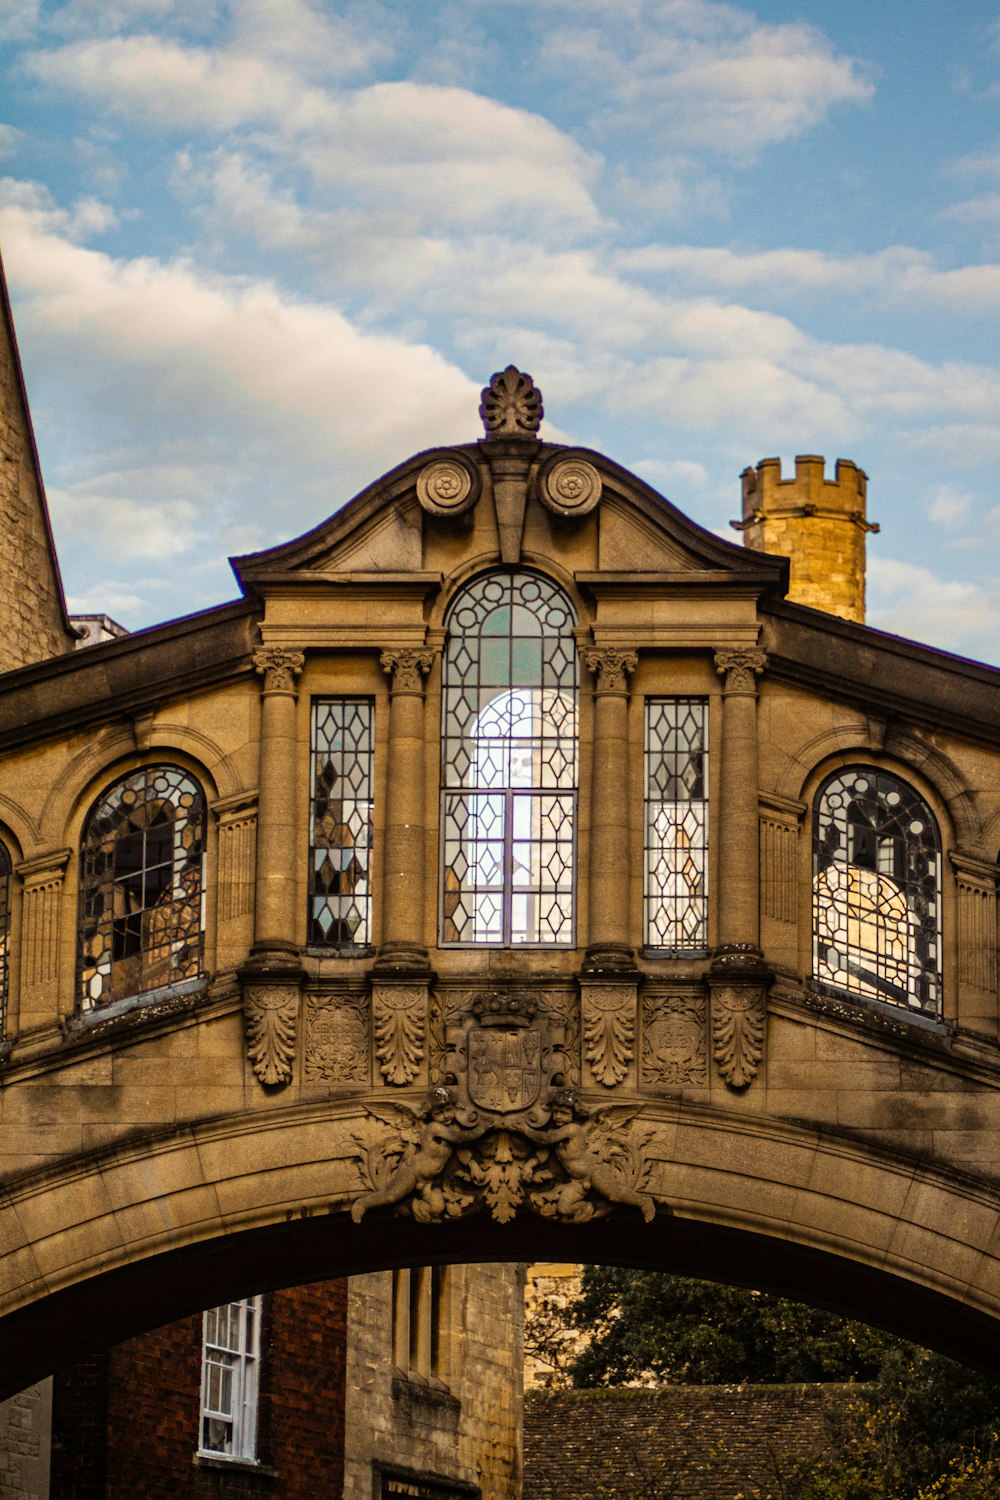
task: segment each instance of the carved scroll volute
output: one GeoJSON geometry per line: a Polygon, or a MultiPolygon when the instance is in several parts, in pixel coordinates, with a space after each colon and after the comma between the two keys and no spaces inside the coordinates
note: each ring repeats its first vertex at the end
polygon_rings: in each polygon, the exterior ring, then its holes
{"type": "Polygon", "coordinates": [[[756,679],[765,669],[767,662],[766,652],[756,649],[717,650],[714,657],[716,669],[724,680],[724,692],[728,695],[754,695],[756,691],[756,679]]]}
{"type": "Polygon", "coordinates": [[[628,696],[628,678],[636,670],[638,657],[635,651],[612,648],[589,650],[586,655],[587,668],[595,675],[595,695],[611,694],[621,696],[628,696]]]}
{"type": "Polygon", "coordinates": [[[299,990],[294,985],[260,983],[243,985],[243,1004],[247,1033],[247,1053],[255,1075],[263,1085],[270,1087],[281,1086],[291,1082],[298,1034],[299,990]]]}
{"type": "Polygon", "coordinates": [[[381,1074],[386,1083],[395,1086],[405,1086],[413,1083],[425,1069],[428,993],[425,985],[394,985],[374,984],[372,990],[372,1017],[376,1056],[381,1074]]]}
{"type": "Polygon", "coordinates": [[[398,650],[383,651],[380,656],[380,666],[390,677],[390,691],[392,695],[424,695],[424,677],[430,672],[435,655],[431,650],[410,648],[398,650]]]}
{"type": "Polygon", "coordinates": [[[722,1080],[732,1089],[744,1089],[755,1079],[763,1056],[766,1022],[766,988],[759,984],[733,984],[713,987],[712,1001],[714,1057],[722,1080]]]}
{"type": "Polygon", "coordinates": [[[263,691],[265,695],[276,694],[295,696],[297,691],[296,678],[301,675],[304,664],[304,653],[282,648],[263,647],[254,652],[253,660],[256,671],[263,677],[263,691]]]}
{"type": "Polygon", "coordinates": [[[625,1079],[633,1059],[637,1000],[637,991],[634,985],[586,985],[581,986],[581,1002],[584,1056],[594,1080],[606,1087],[613,1087],[625,1079]]]}

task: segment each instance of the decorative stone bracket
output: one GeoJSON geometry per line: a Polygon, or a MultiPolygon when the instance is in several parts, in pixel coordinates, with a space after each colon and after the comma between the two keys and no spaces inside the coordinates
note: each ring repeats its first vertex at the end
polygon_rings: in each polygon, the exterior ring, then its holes
{"type": "Polygon", "coordinates": [[[371,1007],[375,1054],[383,1082],[393,1086],[407,1086],[426,1079],[426,1049],[429,991],[426,983],[398,983],[388,984],[373,982],[371,996],[371,1007]]]}
{"type": "Polygon", "coordinates": [[[298,1044],[302,973],[296,968],[261,965],[249,967],[240,972],[248,1059],[255,1075],[264,1087],[281,1087],[291,1083],[298,1044]]]}
{"type": "Polygon", "coordinates": [[[744,1089],[754,1081],[764,1056],[766,1032],[766,997],[773,975],[766,966],[758,949],[748,944],[733,944],[720,952],[712,963],[708,978],[711,993],[713,1054],[719,1074],[727,1086],[735,1090],[744,1089]]]}
{"type": "Polygon", "coordinates": [[[610,1088],[623,1083],[630,1071],[634,1056],[638,992],[636,983],[614,984],[595,983],[582,979],[580,984],[582,1032],[584,1057],[590,1075],[596,1083],[610,1088]]]}

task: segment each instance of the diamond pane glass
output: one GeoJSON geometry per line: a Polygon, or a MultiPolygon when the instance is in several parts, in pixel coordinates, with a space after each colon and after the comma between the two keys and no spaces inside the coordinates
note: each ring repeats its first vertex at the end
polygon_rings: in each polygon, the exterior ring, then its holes
{"type": "Polygon", "coordinates": [[[908,784],[888,773],[864,765],[835,772],[822,786],[816,800],[814,827],[814,978],[834,988],[930,1016],[941,1014],[941,922],[940,839],[935,819],[923,799],[908,784]]]}
{"type": "Polygon", "coordinates": [[[6,1017],[9,976],[10,903],[11,901],[11,861],[7,849],[0,843],[0,1036],[4,1035],[6,1028],[6,1017]]]}
{"type": "Polygon", "coordinates": [[[443,673],[441,941],[446,944],[470,944],[572,946],[577,758],[578,671],[574,613],[567,599],[551,581],[528,573],[496,573],[474,581],[452,605],[443,673]]]}
{"type": "Polygon", "coordinates": [[[203,960],[205,799],[199,784],[185,771],[169,764],[143,768],[117,781],[94,806],[85,825],[81,857],[79,993],[81,1009],[86,1013],[111,1002],[199,977],[203,960]]]}
{"type": "Polygon", "coordinates": [[[313,705],[310,847],[309,945],[338,948],[367,946],[371,939],[371,900],[370,869],[372,838],[374,705],[370,699],[342,699],[316,700],[313,705]]]}
{"type": "Polygon", "coordinates": [[[707,701],[700,698],[647,699],[645,737],[645,852],[644,911],[646,947],[675,952],[702,951],[707,945],[708,889],[708,784],[707,701]]]}

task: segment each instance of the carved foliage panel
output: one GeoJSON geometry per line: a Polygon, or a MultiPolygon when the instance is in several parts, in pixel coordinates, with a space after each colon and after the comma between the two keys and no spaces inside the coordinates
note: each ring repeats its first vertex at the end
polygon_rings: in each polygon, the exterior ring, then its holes
{"type": "Polygon", "coordinates": [[[420,984],[377,984],[372,985],[372,1023],[376,1056],[382,1081],[395,1086],[405,1086],[427,1077],[425,1064],[428,998],[427,986],[420,984]]]}
{"type": "Polygon", "coordinates": [[[371,1081],[370,1017],[367,997],[356,993],[313,993],[306,996],[304,1075],[306,1083],[326,1083],[334,1086],[343,1085],[369,1086],[371,1081]]]}
{"type": "Polygon", "coordinates": [[[637,990],[634,984],[587,984],[581,986],[581,1013],[584,1057],[589,1078],[606,1087],[614,1087],[625,1080],[633,1060],[637,1001],[637,990]]]}
{"type": "Polygon", "coordinates": [[[641,1087],[656,1088],[705,1087],[708,1082],[708,1010],[707,995],[696,992],[672,993],[648,992],[643,996],[639,1079],[641,1087]]]}

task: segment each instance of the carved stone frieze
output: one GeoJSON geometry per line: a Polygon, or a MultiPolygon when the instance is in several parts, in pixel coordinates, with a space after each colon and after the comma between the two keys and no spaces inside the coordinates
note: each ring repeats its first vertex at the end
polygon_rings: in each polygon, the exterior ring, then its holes
{"type": "Polygon", "coordinates": [[[707,1038],[708,1028],[707,999],[704,994],[665,994],[645,993],[642,1002],[642,1035],[640,1055],[640,1085],[648,1087],[704,1086],[707,1082],[707,1038]]]}
{"type": "Polygon", "coordinates": [[[509,366],[493,375],[488,386],[481,393],[480,415],[483,421],[487,438],[536,437],[543,414],[542,398],[530,375],[519,371],[514,365],[509,366]]]}
{"type": "Polygon", "coordinates": [[[638,1209],[647,1222],[653,1218],[658,1202],[643,1188],[651,1166],[646,1149],[651,1128],[635,1130],[636,1107],[622,1106],[591,1111],[574,1089],[554,1089],[530,1111],[514,1116],[461,1108],[454,1088],[434,1087],[419,1111],[403,1105],[369,1106],[370,1128],[355,1136],[360,1172],[367,1190],[352,1205],[352,1217],[358,1223],[370,1209],[389,1205],[428,1224],[485,1210],[504,1224],[525,1210],[573,1224],[604,1216],[620,1205],[638,1209]]]}
{"type": "Polygon", "coordinates": [[[538,480],[538,495],[544,505],[555,514],[570,518],[582,517],[590,513],[600,501],[603,481],[594,465],[582,458],[571,455],[558,455],[543,467],[538,480]]]}
{"type": "Polygon", "coordinates": [[[470,464],[456,454],[434,459],[428,463],[417,478],[416,491],[421,507],[431,515],[449,518],[459,516],[472,508],[478,498],[480,487],[478,471],[470,464]]]}
{"type": "Polygon", "coordinates": [[[628,677],[636,670],[638,659],[637,652],[614,648],[592,649],[586,653],[586,663],[588,668],[595,676],[595,695],[607,693],[622,695],[628,695],[628,677]]]}
{"type": "Polygon", "coordinates": [[[767,660],[765,651],[754,649],[717,650],[714,657],[716,669],[724,678],[724,691],[728,694],[752,694],[756,692],[755,678],[762,673],[766,665],[767,660]]]}
{"type": "Polygon", "coordinates": [[[375,1052],[382,1077],[386,1083],[396,1086],[411,1085],[421,1072],[425,1062],[428,994],[424,984],[391,984],[373,983],[371,1003],[375,1052]]]}
{"type": "Polygon", "coordinates": [[[285,1085],[291,1081],[297,1041],[299,1002],[298,986],[263,982],[243,984],[243,1007],[246,1026],[248,1058],[259,1081],[266,1086],[285,1085]]]}
{"type": "Polygon", "coordinates": [[[720,1075],[726,1084],[735,1089],[745,1088],[755,1079],[763,1056],[766,1022],[766,985],[753,983],[713,984],[712,998],[714,1056],[720,1075]]]}
{"type": "Polygon", "coordinates": [[[304,1061],[304,1076],[307,1083],[326,1083],[336,1085],[369,1085],[371,1077],[369,1005],[366,996],[351,993],[338,994],[309,994],[306,998],[304,1061]]]}
{"type": "Polygon", "coordinates": [[[423,679],[433,666],[434,653],[428,649],[405,648],[400,650],[383,651],[380,656],[380,666],[391,677],[391,694],[423,694],[424,684],[423,679]]]}
{"type": "Polygon", "coordinates": [[[300,675],[304,666],[304,652],[272,647],[263,647],[254,651],[253,662],[256,670],[264,679],[264,694],[278,693],[294,696],[297,691],[295,679],[300,675]]]}
{"type": "Polygon", "coordinates": [[[623,1082],[633,1059],[637,1002],[637,992],[635,984],[607,985],[586,983],[581,986],[581,1017],[584,1057],[593,1078],[601,1085],[612,1087],[623,1082]]]}
{"type": "MultiPolygon", "coordinates": [[[[473,1091],[490,1087],[489,1071],[489,1058],[502,1047],[499,1040],[486,1040],[483,1032],[534,1032],[537,1037],[540,1092],[553,1085],[579,1085],[579,1002],[572,992],[496,988],[492,990],[442,990],[433,994],[430,1011],[430,1083],[456,1087],[461,1107],[472,1104],[468,1094],[467,1060],[473,1048],[473,1091]],[[483,1024],[486,1016],[492,1017],[490,1024],[483,1024]]],[[[529,1065],[521,1060],[536,1046],[535,1037],[516,1040],[509,1035],[503,1048],[510,1053],[515,1070],[529,1065]]]]}

